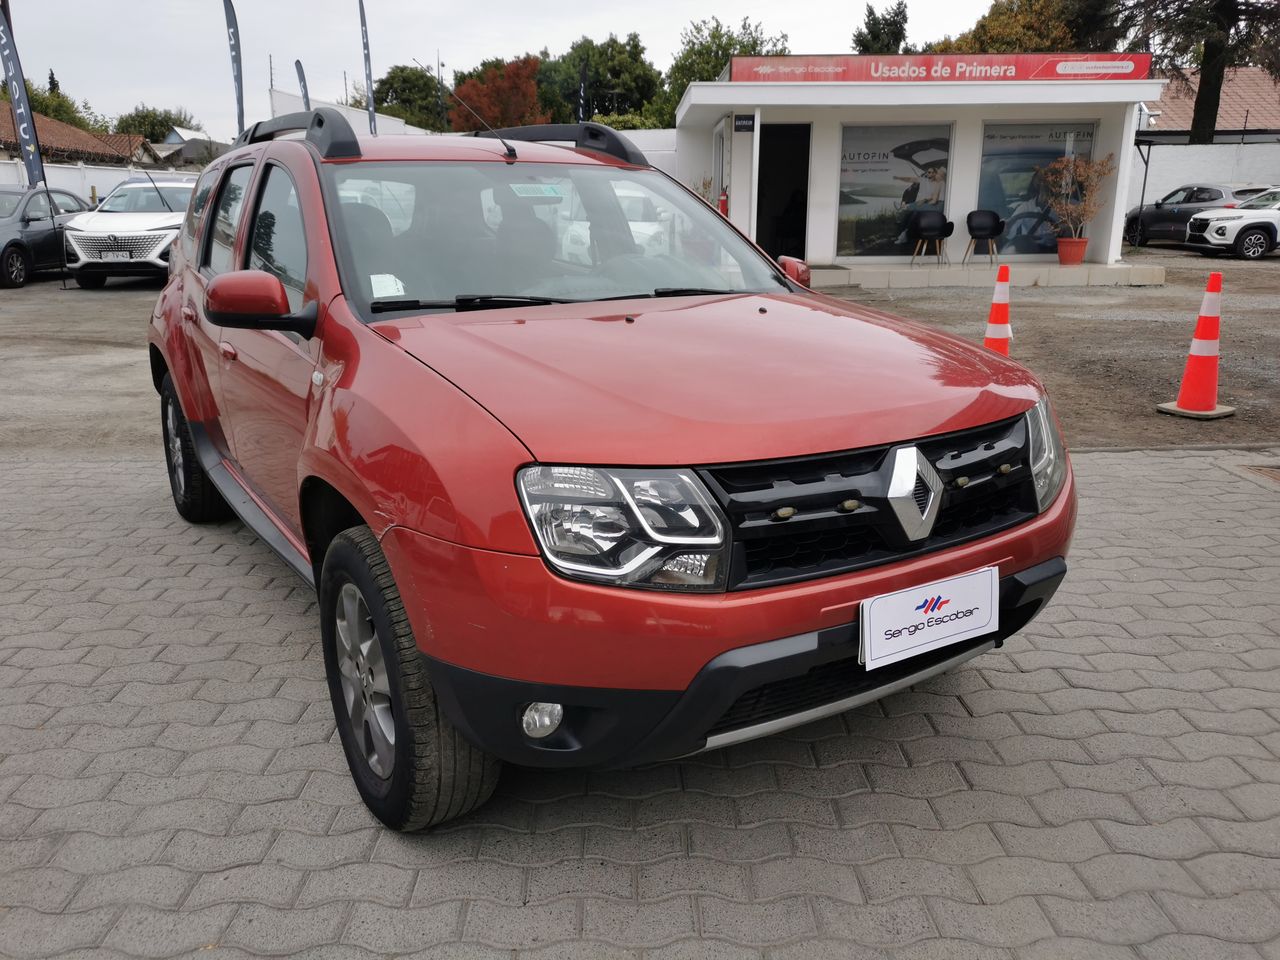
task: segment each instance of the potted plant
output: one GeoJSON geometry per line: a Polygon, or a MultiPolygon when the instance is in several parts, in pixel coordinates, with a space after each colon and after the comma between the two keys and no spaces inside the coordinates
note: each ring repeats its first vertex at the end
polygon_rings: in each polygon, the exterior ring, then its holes
{"type": "Polygon", "coordinates": [[[1054,215],[1060,232],[1057,244],[1059,262],[1063,265],[1080,265],[1083,261],[1088,242],[1083,233],[1086,226],[1100,211],[1105,198],[1100,188],[1102,181],[1115,172],[1114,155],[1110,154],[1100,160],[1078,155],[1061,157],[1036,170],[1040,185],[1040,201],[1054,215]]]}

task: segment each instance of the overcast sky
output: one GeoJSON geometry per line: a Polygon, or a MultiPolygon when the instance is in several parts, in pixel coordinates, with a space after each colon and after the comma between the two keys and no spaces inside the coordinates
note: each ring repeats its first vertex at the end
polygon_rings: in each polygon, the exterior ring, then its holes
{"type": "MultiPolygon", "coordinates": [[[[852,31],[862,22],[864,3],[857,0],[809,0],[790,4],[769,0],[640,0],[636,2],[562,4],[544,0],[485,0],[431,4],[415,0],[366,0],[374,80],[393,64],[434,61],[438,47],[448,76],[492,56],[513,56],[547,47],[554,56],[583,34],[596,39],[638,31],[651,61],[664,72],[679,45],[680,32],[691,20],[715,16],[726,22],[761,21],[768,33],[787,32],[792,53],[849,53],[852,31]]],[[[235,111],[221,0],[11,0],[16,45],[28,79],[44,84],[51,66],[66,92],[110,117],[128,111],[141,101],[157,107],[185,106],[218,139],[231,139],[235,133],[235,111]]],[[[313,98],[341,99],[344,68],[353,81],[363,77],[357,0],[236,0],[243,45],[246,123],[268,116],[268,56],[274,55],[276,86],[296,92],[293,59],[302,58],[313,98]]],[[[909,39],[917,43],[965,30],[987,9],[990,0],[909,0],[909,39]]],[[[881,10],[890,0],[875,0],[881,10]]]]}

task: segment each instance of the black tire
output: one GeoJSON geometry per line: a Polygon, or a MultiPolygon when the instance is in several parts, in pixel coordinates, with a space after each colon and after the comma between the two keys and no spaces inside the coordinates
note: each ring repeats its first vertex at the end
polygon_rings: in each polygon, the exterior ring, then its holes
{"type": "Polygon", "coordinates": [[[1147,245],[1148,239],[1145,230],[1140,221],[1135,218],[1126,223],[1124,233],[1125,239],[1133,246],[1141,247],[1147,245]]]}
{"type": "Polygon", "coordinates": [[[80,288],[94,290],[101,289],[105,286],[107,277],[101,274],[87,273],[83,271],[75,271],[75,281],[80,288]]]}
{"type": "Polygon", "coordinates": [[[322,644],[335,720],[350,769],[360,795],[373,814],[388,827],[400,831],[416,831],[459,817],[486,801],[496,787],[502,764],[470,743],[447,719],[437,700],[387,561],[369,527],[357,526],[339,533],[326,552],[318,588],[322,644]],[[356,595],[361,604],[345,605],[356,595]],[[389,726],[394,740],[385,735],[389,726]]]}
{"type": "Polygon", "coordinates": [[[19,246],[9,246],[0,255],[0,287],[7,288],[18,288],[24,286],[29,278],[31,270],[30,259],[19,246]]]}
{"type": "Polygon", "coordinates": [[[161,422],[166,466],[175,507],[182,517],[192,523],[205,523],[226,519],[232,512],[198,461],[189,425],[183,412],[170,375],[166,373],[161,386],[161,422]]]}
{"type": "Polygon", "coordinates": [[[1240,257],[1247,260],[1259,260],[1271,249],[1272,243],[1270,234],[1264,229],[1256,227],[1243,230],[1237,237],[1235,243],[1235,253],[1240,257]]]}

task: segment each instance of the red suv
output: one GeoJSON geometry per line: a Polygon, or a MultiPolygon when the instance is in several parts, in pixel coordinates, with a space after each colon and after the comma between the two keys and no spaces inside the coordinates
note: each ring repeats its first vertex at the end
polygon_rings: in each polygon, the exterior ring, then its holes
{"type": "Polygon", "coordinates": [[[338,113],[320,110],[256,124],[200,176],[149,330],[173,498],[181,516],[200,523],[236,513],[317,590],[327,676],[341,740],[361,796],[388,827],[414,830],[463,814],[489,797],[502,761],[542,767],[619,767],[684,756],[786,729],[885,696],[991,649],[1028,622],[1061,583],[1076,510],[1071,469],[1043,389],[1024,368],[952,336],[806,290],[804,264],[771,261],[699,198],[656,169],[619,133],[591,124],[512,129],[481,137],[356,137],[338,113]]]}

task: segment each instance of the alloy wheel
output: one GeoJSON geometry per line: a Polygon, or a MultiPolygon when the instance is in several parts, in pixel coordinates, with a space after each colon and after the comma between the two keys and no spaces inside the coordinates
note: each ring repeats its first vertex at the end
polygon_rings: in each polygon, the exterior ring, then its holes
{"type": "Polygon", "coordinates": [[[1244,238],[1242,251],[1245,257],[1249,259],[1256,259],[1261,257],[1266,251],[1266,239],[1261,233],[1252,233],[1244,238]]]}
{"type": "Polygon", "coordinates": [[[19,251],[15,250],[10,252],[6,259],[5,268],[6,276],[15,285],[20,285],[25,282],[26,272],[26,264],[25,259],[19,251]]]}
{"type": "Polygon", "coordinates": [[[175,492],[180,500],[185,494],[185,466],[180,427],[180,421],[176,403],[170,401],[165,408],[165,431],[170,473],[175,492]]]}
{"type": "Polygon", "coordinates": [[[364,598],[354,583],[343,584],[336,601],[336,640],[339,677],[353,739],[371,770],[382,779],[390,778],[395,764],[395,720],[388,678],[380,641],[364,598]]]}

